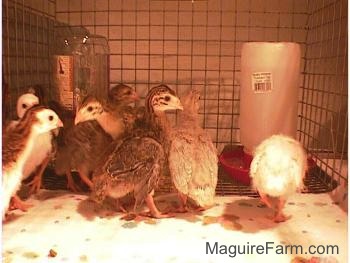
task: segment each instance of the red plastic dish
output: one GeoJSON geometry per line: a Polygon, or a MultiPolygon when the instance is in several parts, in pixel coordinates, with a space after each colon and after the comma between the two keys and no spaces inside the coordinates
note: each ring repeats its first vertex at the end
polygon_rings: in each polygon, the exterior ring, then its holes
{"type": "MultiPolygon", "coordinates": [[[[224,152],[219,156],[219,160],[222,166],[229,176],[245,185],[251,185],[251,180],[249,174],[250,165],[252,161],[253,157],[243,151],[243,147],[238,147],[233,150],[228,151],[224,152]]],[[[307,171],[315,167],[316,163],[310,156],[307,160],[307,166],[308,164],[307,171]]]]}
{"type": "Polygon", "coordinates": [[[245,185],[250,185],[251,181],[249,175],[249,169],[253,158],[251,155],[247,154],[243,151],[243,147],[238,147],[233,150],[221,153],[220,157],[219,155],[219,160],[222,166],[229,176],[245,185]]]}

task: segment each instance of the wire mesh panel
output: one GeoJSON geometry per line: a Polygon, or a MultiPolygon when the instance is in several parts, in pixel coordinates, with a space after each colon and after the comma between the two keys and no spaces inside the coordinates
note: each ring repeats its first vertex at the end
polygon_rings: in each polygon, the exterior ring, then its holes
{"type": "Polygon", "coordinates": [[[24,88],[30,85],[41,84],[49,91],[50,79],[49,54],[53,39],[53,26],[55,15],[55,0],[30,1],[18,0],[3,0],[2,5],[2,14],[3,44],[2,48],[3,52],[3,83],[7,83],[8,89],[7,99],[3,108],[6,112],[6,118],[14,118],[15,110],[15,105],[17,98],[24,90],[24,88]]]}
{"type": "MultiPolygon", "coordinates": [[[[86,1],[76,0],[74,1],[58,1],[56,19],[72,25],[83,25],[92,33],[104,35],[109,41],[111,53],[110,58],[110,72],[111,84],[123,82],[136,86],[137,91],[144,97],[150,87],[160,83],[167,83],[176,90],[181,97],[189,88],[196,88],[202,92],[201,113],[204,128],[210,133],[220,152],[226,144],[240,143],[238,123],[239,107],[240,50],[243,43],[249,41],[294,41],[300,43],[304,52],[306,39],[307,5],[306,1],[289,0],[284,2],[268,0],[261,1],[237,0],[165,0],[123,0],[111,1],[94,0],[86,1]]],[[[172,118],[176,120],[175,114],[172,118]]]]}
{"type": "Polygon", "coordinates": [[[336,1],[310,1],[308,7],[309,12],[307,38],[306,52],[305,75],[302,87],[302,97],[300,105],[300,138],[308,150],[317,161],[317,163],[321,168],[318,175],[326,184],[331,184],[328,180],[328,174],[339,183],[347,185],[347,172],[344,173],[344,169],[347,164],[347,155],[348,133],[347,128],[348,110],[347,71],[348,73],[347,63],[348,59],[347,54],[347,1],[343,0],[336,1]]]}
{"type": "MultiPolygon", "coordinates": [[[[238,120],[239,115],[240,63],[240,55],[242,44],[248,41],[293,41],[301,44],[304,56],[306,38],[307,2],[292,0],[283,4],[277,1],[207,0],[191,0],[167,1],[153,0],[79,1],[58,1],[56,18],[60,21],[76,26],[84,25],[91,33],[104,35],[109,40],[110,52],[110,75],[111,85],[122,82],[135,86],[139,94],[144,97],[149,88],[160,83],[166,83],[176,90],[180,97],[192,87],[201,91],[201,115],[204,128],[208,131],[220,152],[228,144],[240,144],[238,120]]],[[[241,187],[233,188],[236,184],[220,175],[218,190],[221,194],[242,194],[253,191],[249,187],[244,191],[235,191],[241,187]]],[[[170,178],[165,178],[161,185],[160,192],[166,192],[172,189],[170,178]]],[[[176,115],[171,115],[173,122],[177,120],[176,115]]]]}
{"type": "MultiPolygon", "coordinates": [[[[110,85],[122,82],[134,86],[143,99],[150,87],[163,83],[170,85],[181,96],[191,88],[201,90],[201,114],[202,125],[210,134],[219,152],[227,145],[240,145],[240,136],[238,123],[240,95],[240,65],[242,43],[253,41],[284,42],[295,42],[301,45],[301,60],[302,70],[300,86],[299,118],[298,135],[304,146],[316,161],[320,169],[315,169],[308,181],[311,189],[317,189],[322,183],[327,190],[334,189],[334,179],[338,183],[347,182],[347,173],[343,172],[347,158],[347,0],[340,0],[196,0],[42,0],[42,4],[57,8],[54,13],[58,22],[86,28],[90,33],[106,37],[110,50],[110,85]]],[[[34,9],[27,1],[3,0],[3,41],[5,76],[13,91],[12,104],[21,86],[27,83],[49,83],[49,67],[45,67],[49,59],[50,33],[52,13],[34,9]],[[26,19],[27,12],[30,18],[26,19]]],[[[220,193],[255,194],[250,188],[245,188],[220,174],[218,189],[220,193]]],[[[174,124],[178,117],[174,114],[169,116],[174,124]]],[[[166,184],[169,190],[172,185],[166,184]]]]}

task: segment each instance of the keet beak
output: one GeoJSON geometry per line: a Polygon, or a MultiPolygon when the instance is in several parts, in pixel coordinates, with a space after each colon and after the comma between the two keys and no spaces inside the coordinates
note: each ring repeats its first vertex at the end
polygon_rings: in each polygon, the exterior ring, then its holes
{"type": "Polygon", "coordinates": [[[183,110],[183,106],[179,98],[175,96],[172,96],[172,100],[171,101],[173,102],[171,106],[175,107],[174,108],[174,109],[183,110]]]}
{"type": "Polygon", "coordinates": [[[131,97],[133,101],[139,101],[140,99],[139,95],[135,92],[131,95],[133,96],[131,97]]]}
{"type": "Polygon", "coordinates": [[[59,119],[58,119],[57,123],[57,127],[63,127],[64,126],[62,121],[59,119]]]}
{"type": "Polygon", "coordinates": [[[81,118],[79,114],[78,113],[75,117],[74,122],[75,126],[76,125],[81,121],[81,118]]]}

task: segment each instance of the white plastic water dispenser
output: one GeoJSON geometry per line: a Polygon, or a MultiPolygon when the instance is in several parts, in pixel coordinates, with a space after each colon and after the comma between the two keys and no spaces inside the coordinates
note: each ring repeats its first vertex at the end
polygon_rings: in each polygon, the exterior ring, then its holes
{"type": "Polygon", "coordinates": [[[296,43],[283,42],[279,43],[267,42],[250,42],[243,44],[241,55],[241,70],[240,113],[240,121],[239,119],[241,141],[247,153],[252,153],[257,145],[265,139],[275,134],[284,134],[295,138],[297,130],[297,117],[298,95],[300,72],[300,60],[301,58],[300,45],[296,43]]]}

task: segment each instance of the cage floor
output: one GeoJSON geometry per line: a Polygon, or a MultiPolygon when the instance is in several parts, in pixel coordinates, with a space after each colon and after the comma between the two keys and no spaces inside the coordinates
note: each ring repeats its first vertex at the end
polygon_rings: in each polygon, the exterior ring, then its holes
{"type": "MultiPolygon", "coordinates": [[[[121,214],[114,211],[110,206],[106,205],[102,208],[87,200],[87,196],[75,194],[64,191],[51,191],[43,190],[27,201],[34,205],[28,212],[12,211],[8,220],[3,225],[3,262],[145,262],[283,262],[289,262],[299,256],[310,260],[311,255],[288,251],[282,255],[276,254],[276,245],[299,245],[306,251],[310,245],[338,245],[340,254],[321,255],[317,254],[312,256],[329,259],[321,262],[347,262],[347,213],[340,209],[327,194],[296,194],[289,199],[284,212],[293,217],[286,222],[277,224],[268,218],[273,211],[260,205],[258,199],[244,196],[225,196],[216,198],[216,206],[202,213],[175,214],[174,218],[158,219],[141,218],[135,221],[128,221],[121,219],[121,214]],[[206,255],[206,241],[213,247],[217,241],[219,246],[242,245],[266,245],[266,242],[274,242],[268,254],[251,253],[244,255],[237,254],[234,259],[226,255],[206,255]],[[54,257],[48,257],[50,249],[58,254],[54,257]]],[[[162,195],[155,200],[161,210],[172,209],[176,202],[173,195],[162,195]]]]}

